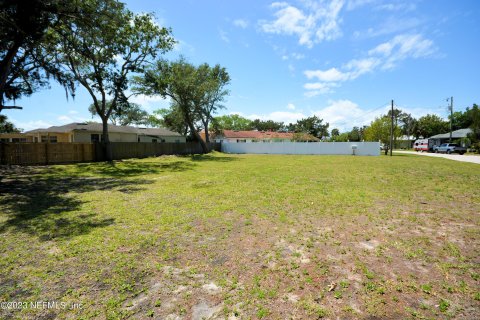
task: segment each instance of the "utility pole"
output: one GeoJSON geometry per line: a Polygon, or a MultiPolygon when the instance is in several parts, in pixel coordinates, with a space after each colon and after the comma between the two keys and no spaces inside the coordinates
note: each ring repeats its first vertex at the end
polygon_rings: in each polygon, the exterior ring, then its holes
{"type": "Polygon", "coordinates": [[[394,100],[391,100],[391,122],[390,139],[390,156],[392,156],[393,142],[393,136],[394,118],[394,100]]]}
{"type": "Polygon", "coordinates": [[[453,142],[452,141],[452,130],[453,124],[452,126],[453,120],[453,95],[450,99],[450,107],[449,105],[450,113],[450,130],[449,143],[453,142]]]}

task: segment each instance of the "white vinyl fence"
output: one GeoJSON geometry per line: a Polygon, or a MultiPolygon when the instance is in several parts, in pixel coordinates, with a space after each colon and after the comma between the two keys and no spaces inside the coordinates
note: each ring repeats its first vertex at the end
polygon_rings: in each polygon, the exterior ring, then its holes
{"type": "Polygon", "coordinates": [[[248,143],[235,143],[223,142],[221,146],[222,152],[240,154],[300,154],[323,155],[351,155],[374,156],[380,155],[380,142],[278,142],[264,143],[260,142],[248,143]]]}

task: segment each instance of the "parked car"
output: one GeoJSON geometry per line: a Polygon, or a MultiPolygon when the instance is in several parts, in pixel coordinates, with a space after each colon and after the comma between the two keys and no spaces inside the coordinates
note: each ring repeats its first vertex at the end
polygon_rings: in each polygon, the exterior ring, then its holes
{"type": "Polygon", "coordinates": [[[461,155],[464,155],[462,154],[466,153],[466,148],[462,147],[457,144],[453,143],[445,143],[438,146],[438,148],[434,151],[437,153],[445,153],[449,154],[453,153],[457,153],[461,155]]]}

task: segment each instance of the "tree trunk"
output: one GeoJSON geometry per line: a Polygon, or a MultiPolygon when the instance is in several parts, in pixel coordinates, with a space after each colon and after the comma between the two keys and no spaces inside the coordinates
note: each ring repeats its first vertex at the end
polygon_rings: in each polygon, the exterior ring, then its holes
{"type": "Polygon", "coordinates": [[[102,119],[103,134],[102,145],[103,147],[106,160],[110,162],[113,160],[113,155],[112,148],[111,144],[109,140],[108,125],[108,118],[104,117],[101,117],[102,119]]]}
{"type": "Polygon", "coordinates": [[[208,121],[204,121],[203,124],[204,124],[205,136],[205,141],[208,145],[210,142],[210,137],[208,129],[208,125],[209,125],[208,121]]]}
{"type": "Polygon", "coordinates": [[[197,141],[198,140],[200,142],[202,149],[203,153],[208,153],[210,152],[209,147],[205,141],[201,138],[199,134],[195,129],[196,128],[192,127],[190,128],[194,135],[197,141]]]}
{"type": "Polygon", "coordinates": [[[187,105],[187,107],[182,108],[182,110],[184,117],[185,121],[189,127],[191,132],[195,138],[201,145],[203,153],[209,153],[210,151],[208,146],[205,142],[200,136],[195,127],[190,114],[187,105]]]}

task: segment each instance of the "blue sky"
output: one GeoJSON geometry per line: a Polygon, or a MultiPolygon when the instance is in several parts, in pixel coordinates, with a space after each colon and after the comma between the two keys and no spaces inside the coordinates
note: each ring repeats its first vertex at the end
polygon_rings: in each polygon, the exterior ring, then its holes
{"type": "MultiPolygon", "coordinates": [[[[417,117],[430,113],[435,113],[445,118],[447,114],[447,97],[454,96],[454,110],[463,110],[474,103],[480,103],[480,40],[480,1],[450,0],[397,1],[363,0],[287,1],[283,2],[261,1],[222,1],[144,0],[127,2],[128,7],[135,12],[155,12],[159,24],[170,27],[179,45],[166,56],[172,60],[181,55],[197,65],[204,62],[225,66],[231,76],[230,95],[221,114],[238,113],[249,118],[271,119],[288,123],[315,114],[344,132],[353,126],[367,124],[377,116],[386,112],[392,98],[398,107],[417,117]]],[[[75,100],[66,100],[64,90],[53,83],[50,87],[16,102],[25,110],[11,110],[4,112],[17,126],[26,130],[92,119],[87,110],[91,101],[84,88],[79,88],[75,100]]],[[[168,102],[158,97],[139,97],[133,99],[148,111],[168,106],[168,102]]]]}

